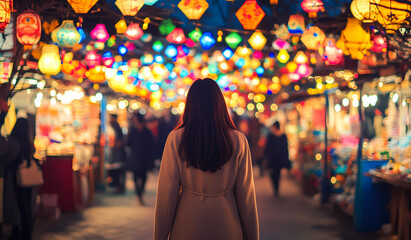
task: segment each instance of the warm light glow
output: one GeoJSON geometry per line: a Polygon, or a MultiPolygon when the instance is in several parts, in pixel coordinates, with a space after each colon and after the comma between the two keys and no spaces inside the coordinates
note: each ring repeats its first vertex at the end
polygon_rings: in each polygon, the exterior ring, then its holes
{"type": "Polygon", "coordinates": [[[167,40],[168,41],[172,43],[181,44],[185,42],[186,40],[185,33],[184,35],[183,29],[179,28],[175,28],[173,31],[168,34],[166,38],[167,40]]]}
{"type": "Polygon", "coordinates": [[[251,47],[256,50],[262,50],[265,45],[267,41],[267,40],[261,32],[254,32],[251,36],[248,41],[249,42],[251,47]]]}
{"type": "Polygon", "coordinates": [[[377,21],[378,15],[378,7],[377,7],[380,1],[381,0],[353,0],[350,8],[352,13],[354,17],[361,21],[365,23],[371,23],[375,21],[377,21]]]}
{"type": "Polygon", "coordinates": [[[124,16],[132,16],[136,15],[139,10],[141,9],[144,4],[144,1],[142,0],[117,0],[115,3],[120,10],[124,16]]]}
{"type": "Polygon", "coordinates": [[[117,33],[122,34],[124,34],[126,32],[127,28],[127,24],[124,19],[121,19],[120,21],[115,24],[115,26],[117,33]]]}
{"type": "Polygon", "coordinates": [[[55,42],[61,47],[66,47],[70,48],[75,46],[75,45],[79,43],[81,37],[79,33],[74,25],[74,22],[71,20],[64,20],[62,24],[57,28],[52,31],[53,36],[54,34],[55,42]]]}
{"type": "Polygon", "coordinates": [[[246,0],[244,3],[236,13],[236,15],[243,27],[247,30],[252,30],[256,29],[261,20],[264,18],[265,14],[264,12],[259,5],[258,5],[256,0],[246,0]]]}
{"type": "Polygon", "coordinates": [[[310,50],[317,50],[322,47],[325,39],[325,35],[323,31],[318,27],[314,26],[312,26],[306,30],[301,37],[301,40],[306,47],[310,50]]]}
{"type": "Polygon", "coordinates": [[[282,63],[286,63],[289,59],[289,55],[287,51],[285,49],[281,49],[278,54],[277,57],[278,61],[282,63]]]}
{"type": "Polygon", "coordinates": [[[346,27],[341,33],[340,39],[336,42],[336,47],[341,49],[345,55],[351,55],[351,59],[357,59],[361,60],[367,52],[372,46],[372,42],[370,40],[370,33],[362,28],[361,22],[355,18],[348,18],[346,27]],[[352,34],[354,32],[357,34],[352,34]]]}
{"type": "Polygon", "coordinates": [[[38,14],[30,12],[24,12],[17,17],[16,30],[16,36],[19,42],[26,47],[31,46],[38,43],[40,39],[41,35],[41,22],[40,17],[38,14]]]}
{"type": "Polygon", "coordinates": [[[98,39],[96,40],[100,42],[105,42],[109,39],[109,35],[104,24],[97,24],[95,28],[90,32],[90,36],[94,39],[98,39]]]}
{"type": "Polygon", "coordinates": [[[295,63],[300,64],[306,64],[308,62],[308,58],[307,57],[303,51],[298,51],[295,57],[294,58],[295,63]]]}
{"type": "Polygon", "coordinates": [[[58,46],[51,44],[47,44],[43,46],[42,50],[42,54],[38,62],[38,66],[40,71],[45,74],[48,75],[55,75],[59,73],[61,69],[61,61],[59,53],[59,49],[58,46]]]}
{"type": "Polygon", "coordinates": [[[319,153],[318,153],[315,155],[315,159],[318,161],[322,159],[322,155],[319,153]]]}
{"type": "Polygon", "coordinates": [[[99,1],[97,0],[67,0],[68,2],[76,13],[79,14],[84,14],[88,13],[91,8],[99,1]]]}
{"type": "Polygon", "coordinates": [[[140,27],[138,23],[134,23],[129,25],[125,33],[125,35],[128,39],[133,40],[137,40],[141,38],[144,33],[142,29],[140,27]]]}
{"type": "Polygon", "coordinates": [[[182,0],[177,6],[185,15],[188,19],[192,20],[196,20],[200,19],[203,14],[207,9],[210,5],[204,0],[182,0]]]}

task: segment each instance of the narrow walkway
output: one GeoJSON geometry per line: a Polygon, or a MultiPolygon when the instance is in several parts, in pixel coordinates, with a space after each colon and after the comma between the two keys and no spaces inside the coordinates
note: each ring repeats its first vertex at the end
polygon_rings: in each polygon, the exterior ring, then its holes
{"type": "MultiPolygon", "coordinates": [[[[138,204],[133,192],[133,183],[128,180],[127,185],[128,192],[124,195],[110,195],[106,193],[98,194],[94,205],[76,213],[64,213],[60,219],[55,221],[41,220],[36,223],[34,235],[34,240],[63,240],[67,239],[110,240],[118,239],[127,240],[148,240],[152,239],[154,215],[154,209],[157,174],[149,174],[147,185],[147,191],[145,197],[146,205],[142,207],[138,204]]],[[[260,234],[262,240],[282,239],[287,240],[314,240],[375,239],[368,234],[359,234],[354,231],[348,219],[341,218],[333,211],[327,208],[316,206],[312,200],[301,195],[296,184],[284,177],[280,191],[280,197],[274,198],[268,177],[259,177],[255,174],[255,180],[260,226],[260,234]]]]}

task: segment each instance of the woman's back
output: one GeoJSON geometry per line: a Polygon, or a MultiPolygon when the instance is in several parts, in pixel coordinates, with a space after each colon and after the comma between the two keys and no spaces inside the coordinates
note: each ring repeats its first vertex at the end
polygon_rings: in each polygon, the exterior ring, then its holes
{"type": "Polygon", "coordinates": [[[186,162],[179,157],[178,148],[184,127],[170,133],[165,147],[159,179],[156,213],[155,239],[167,239],[168,232],[171,231],[170,239],[258,239],[258,224],[250,153],[247,141],[244,135],[235,130],[230,130],[230,134],[233,141],[233,153],[230,159],[220,169],[213,173],[207,172],[191,167],[186,168],[186,162]]]}

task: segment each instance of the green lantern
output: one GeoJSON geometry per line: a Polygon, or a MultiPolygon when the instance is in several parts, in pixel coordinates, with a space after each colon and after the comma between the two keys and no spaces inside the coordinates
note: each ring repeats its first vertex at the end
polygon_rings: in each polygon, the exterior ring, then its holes
{"type": "Polygon", "coordinates": [[[200,38],[202,35],[201,29],[200,31],[197,27],[196,29],[192,30],[188,35],[194,42],[198,42],[200,38]]]}
{"type": "Polygon", "coordinates": [[[171,32],[176,28],[174,24],[172,23],[171,19],[165,19],[159,26],[159,32],[163,35],[167,35],[171,32]]]}
{"type": "Polygon", "coordinates": [[[225,40],[227,44],[231,49],[235,50],[240,42],[242,41],[242,37],[237,33],[235,32],[233,32],[226,36],[225,40]]]}

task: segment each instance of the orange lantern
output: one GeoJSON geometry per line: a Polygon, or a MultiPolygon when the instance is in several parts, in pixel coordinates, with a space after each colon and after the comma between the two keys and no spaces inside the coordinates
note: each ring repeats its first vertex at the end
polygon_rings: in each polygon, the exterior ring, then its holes
{"type": "Polygon", "coordinates": [[[97,0],[67,0],[68,2],[76,13],[81,14],[85,14],[99,1],[97,0]]]}
{"type": "Polygon", "coordinates": [[[10,21],[11,12],[13,4],[13,1],[11,0],[2,0],[4,1],[0,1],[0,32],[3,33],[5,28],[7,27],[10,21]]]}
{"type": "Polygon", "coordinates": [[[403,25],[409,24],[409,21],[411,9],[411,4],[408,0],[408,3],[391,0],[381,0],[378,6],[378,10],[379,14],[378,17],[378,21],[385,29],[388,34],[393,34],[399,28],[403,25]]]}
{"type": "Polygon", "coordinates": [[[120,10],[124,16],[132,16],[136,15],[139,10],[141,9],[144,4],[144,1],[142,0],[117,0],[115,3],[120,10]]]}
{"type": "Polygon", "coordinates": [[[315,26],[312,26],[304,32],[301,38],[301,40],[306,47],[310,50],[318,50],[321,46],[322,48],[325,39],[325,35],[323,31],[319,28],[315,26]]]}
{"type": "Polygon", "coordinates": [[[244,3],[236,13],[236,15],[243,27],[248,30],[252,30],[256,29],[258,25],[265,15],[264,11],[263,11],[259,5],[258,5],[256,0],[246,0],[244,3]]]}
{"type": "Polygon", "coordinates": [[[105,73],[103,70],[104,67],[102,66],[95,66],[95,67],[91,69],[86,72],[86,76],[88,79],[94,83],[101,83],[105,81],[106,79],[105,73]]]}
{"type": "Polygon", "coordinates": [[[195,20],[196,20],[200,19],[204,12],[205,12],[209,5],[205,0],[183,0],[178,4],[178,8],[186,15],[188,19],[195,20]]]}
{"type": "Polygon", "coordinates": [[[122,34],[124,34],[126,32],[127,28],[127,24],[123,18],[122,20],[121,20],[115,24],[115,26],[117,33],[122,34]]]}
{"type": "Polygon", "coordinates": [[[25,12],[21,14],[20,14],[17,19],[16,30],[16,36],[19,42],[23,45],[24,45],[25,49],[28,49],[32,47],[32,45],[36,44],[39,42],[41,35],[41,21],[39,15],[35,13],[29,12],[25,12]]]}

